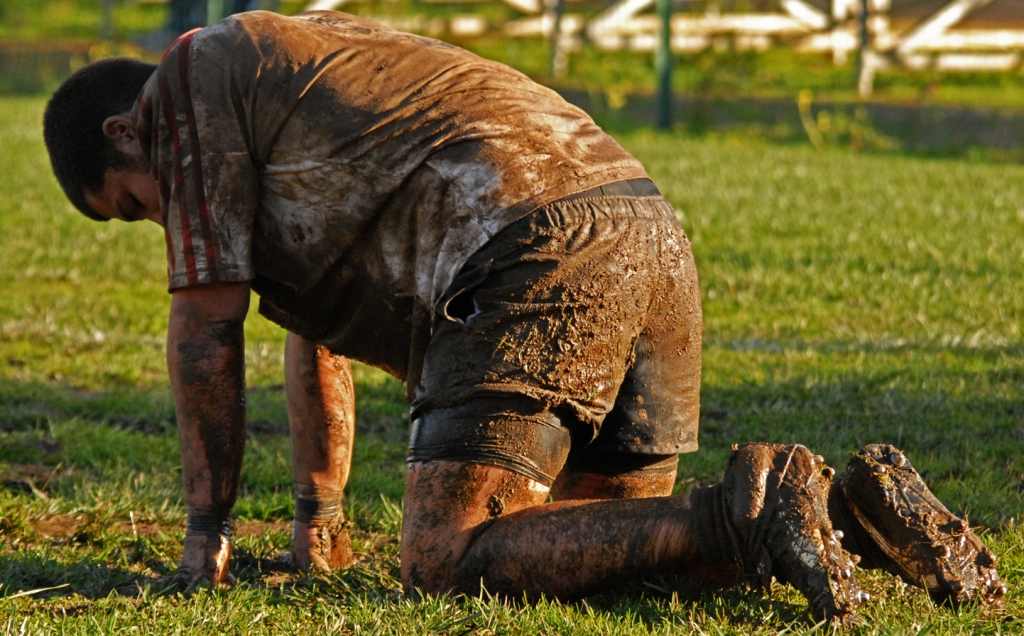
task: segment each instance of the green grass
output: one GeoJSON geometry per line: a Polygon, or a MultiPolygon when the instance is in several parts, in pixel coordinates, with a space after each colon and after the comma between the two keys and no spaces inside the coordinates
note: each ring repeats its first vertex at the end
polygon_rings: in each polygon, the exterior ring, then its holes
{"type": "MultiPolygon", "coordinates": [[[[259,423],[250,437],[237,516],[241,528],[234,568],[241,582],[236,588],[185,597],[133,592],[139,582],[170,572],[179,556],[183,511],[173,413],[162,357],[166,312],[164,248],[158,227],[92,223],[71,210],[51,177],[40,138],[41,98],[0,98],[0,481],[0,630],[3,634],[144,632],[173,633],[614,633],[776,634],[813,632],[803,601],[789,586],[771,592],[694,590],[677,581],[657,578],[573,604],[519,605],[482,597],[411,602],[401,596],[396,564],[407,412],[400,383],[366,366],[355,369],[359,411],[355,466],[346,504],[356,527],[357,566],[330,577],[295,577],[268,570],[270,560],[287,545],[290,478],[281,375],[283,332],[255,315],[246,322],[250,420],[259,423]],[[56,586],[60,589],[10,599],[15,594],[56,586]]],[[[876,573],[862,576],[873,597],[855,634],[1021,633],[1024,567],[1024,343],[1020,320],[1024,313],[1024,167],[865,154],[634,132],[620,139],[646,166],[677,209],[693,242],[701,278],[706,320],[701,452],[682,458],[679,490],[718,479],[732,443],[754,440],[804,443],[841,467],[848,452],[869,441],[898,443],[951,509],[967,513],[1002,560],[1001,571],[1011,591],[1005,616],[934,608],[923,594],[876,573]]]]}
{"type": "MultiPolygon", "coordinates": [[[[15,40],[36,40],[75,39],[94,40],[99,38],[102,16],[100,0],[0,0],[0,39],[15,40]]],[[[129,2],[114,2],[112,13],[114,37],[121,38],[137,35],[160,26],[166,18],[166,7],[160,4],[129,2]]]]}

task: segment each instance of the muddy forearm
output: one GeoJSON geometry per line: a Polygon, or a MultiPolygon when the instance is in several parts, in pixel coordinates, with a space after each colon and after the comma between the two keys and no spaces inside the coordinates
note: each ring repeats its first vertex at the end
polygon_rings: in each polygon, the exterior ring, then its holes
{"type": "Polygon", "coordinates": [[[354,395],[351,364],[345,357],[333,354],[326,348],[290,332],[285,342],[285,374],[288,415],[292,446],[295,510],[290,555],[291,564],[301,569],[311,568],[325,572],[350,565],[352,561],[351,543],[342,507],[343,491],[349,475],[355,427],[354,395]]]}
{"type": "Polygon", "coordinates": [[[192,319],[172,313],[168,342],[168,366],[175,399],[182,459],[185,502],[189,506],[190,525],[201,526],[226,521],[237,496],[245,439],[244,339],[242,322],[238,320],[211,322],[192,319]]]}
{"type": "Polygon", "coordinates": [[[286,341],[285,372],[288,415],[292,440],[293,476],[296,483],[340,491],[344,489],[349,476],[355,427],[355,401],[351,365],[346,357],[331,354],[329,350],[290,332],[286,341]]]}

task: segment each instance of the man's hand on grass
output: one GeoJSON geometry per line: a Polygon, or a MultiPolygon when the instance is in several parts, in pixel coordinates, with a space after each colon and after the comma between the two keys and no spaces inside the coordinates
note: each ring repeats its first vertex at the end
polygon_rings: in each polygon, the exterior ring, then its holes
{"type": "Polygon", "coordinates": [[[183,544],[184,554],[177,575],[186,592],[190,592],[201,586],[209,585],[213,587],[232,584],[236,581],[229,571],[229,560],[231,549],[230,539],[223,535],[194,534],[185,536],[183,544]]]}
{"type": "Polygon", "coordinates": [[[324,526],[313,526],[294,520],[290,551],[282,554],[282,558],[290,567],[303,571],[310,570],[316,572],[327,573],[352,565],[353,557],[348,524],[340,514],[338,519],[324,526]]]}

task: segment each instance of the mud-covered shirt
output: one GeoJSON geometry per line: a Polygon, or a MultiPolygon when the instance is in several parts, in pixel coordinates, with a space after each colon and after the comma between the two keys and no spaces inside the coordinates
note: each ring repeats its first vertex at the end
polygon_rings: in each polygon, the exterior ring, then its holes
{"type": "Polygon", "coordinates": [[[646,177],[643,167],[578,109],[512,69],[435,40],[396,31],[372,21],[336,12],[312,12],[289,18],[265,11],[237,15],[185,37],[169,50],[140,95],[134,114],[142,147],[158,181],[165,220],[170,290],[213,282],[250,282],[261,297],[260,312],[288,329],[346,355],[386,369],[404,379],[415,366],[429,335],[432,309],[465,262],[497,232],[541,205],[606,183],[646,177]]]}

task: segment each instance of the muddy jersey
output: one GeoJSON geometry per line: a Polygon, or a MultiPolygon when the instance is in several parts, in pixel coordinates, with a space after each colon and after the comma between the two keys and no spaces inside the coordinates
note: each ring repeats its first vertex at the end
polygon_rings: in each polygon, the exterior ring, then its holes
{"type": "Polygon", "coordinates": [[[464,263],[496,233],[541,205],[609,182],[647,177],[641,165],[579,110],[512,69],[435,40],[396,31],[372,21],[336,12],[312,12],[289,18],[265,11],[237,15],[185,37],[170,49],[140,95],[134,114],[143,151],[158,181],[165,218],[170,289],[215,282],[251,282],[261,297],[260,312],[289,330],[406,378],[429,334],[432,309],[464,263]]]}

